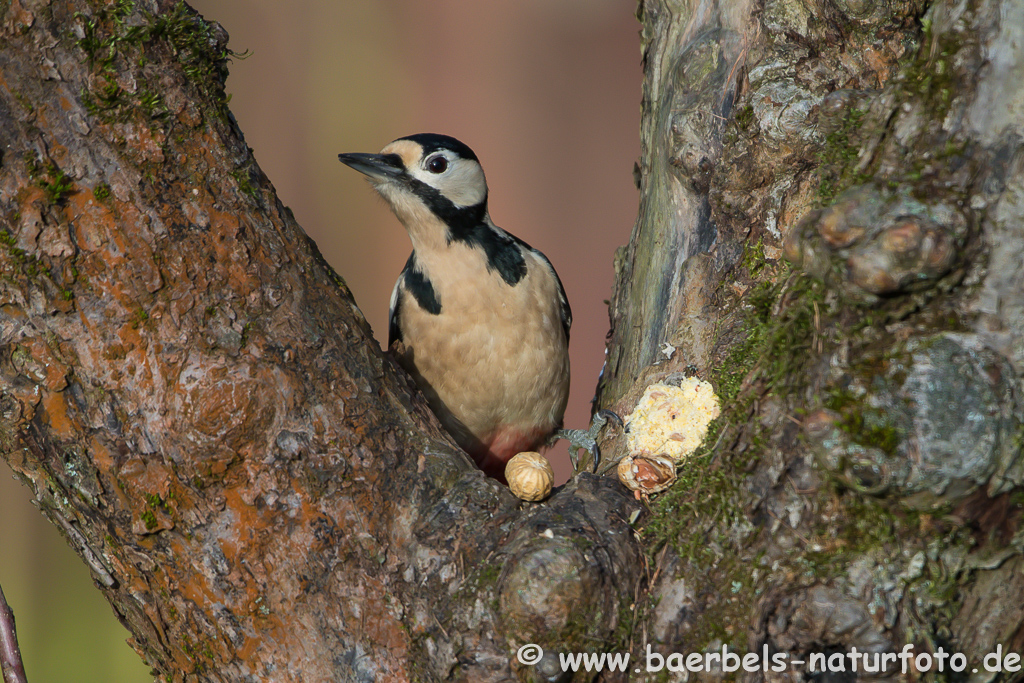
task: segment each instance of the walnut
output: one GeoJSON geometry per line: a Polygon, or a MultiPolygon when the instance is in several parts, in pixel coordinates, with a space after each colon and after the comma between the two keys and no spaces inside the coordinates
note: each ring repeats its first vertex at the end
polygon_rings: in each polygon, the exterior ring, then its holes
{"type": "Polygon", "coordinates": [[[510,489],[518,497],[523,500],[534,502],[543,500],[550,494],[553,485],[554,475],[551,465],[545,457],[535,452],[521,452],[511,458],[506,465],[505,474],[510,489]]]}

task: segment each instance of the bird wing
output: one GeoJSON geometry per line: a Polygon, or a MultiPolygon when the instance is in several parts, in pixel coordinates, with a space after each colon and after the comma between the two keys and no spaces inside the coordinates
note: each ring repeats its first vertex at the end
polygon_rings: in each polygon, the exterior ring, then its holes
{"type": "Polygon", "coordinates": [[[569,339],[572,320],[572,313],[564,287],[555,269],[545,255],[538,251],[536,253],[539,255],[551,270],[557,284],[560,303],[560,310],[561,320],[567,343],[569,339]]]}
{"type": "Polygon", "coordinates": [[[389,329],[388,348],[390,348],[395,341],[400,341],[403,339],[399,319],[399,314],[403,296],[403,292],[400,291],[407,272],[412,266],[414,262],[414,254],[411,253],[396,282],[390,298],[389,309],[389,329]]]}
{"type": "Polygon", "coordinates": [[[402,333],[399,318],[401,308],[405,303],[407,296],[411,296],[415,304],[429,314],[436,315],[441,314],[442,306],[438,294],[429,278],[417,268],[415,251],[412,251],[399,277],[392,294],[389,313],[389,348],[394,340],[402,340],[402,333]]]}
{"type": "Polygon", "coordinates": [[[567,343],[569,339],[572,320],[572,311],[563,285],[555,269],[546,255],[531,246],[524,241],[510,233],[505,233],[514,240],[521,249],[528,250],[541,259],[542,262],[547,266],[554,278],[557,285],[559,300],[561,322],[567,343]]]}

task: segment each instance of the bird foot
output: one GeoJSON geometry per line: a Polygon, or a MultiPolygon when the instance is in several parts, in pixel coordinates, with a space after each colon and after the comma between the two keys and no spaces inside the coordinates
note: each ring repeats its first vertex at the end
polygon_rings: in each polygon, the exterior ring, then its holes
{"type": "Polygon", "coordinates": [[[550,443],[562,439],[569,441],[570,445],[569,453],[574,475],[585,468],[589,471],[595,471],[600,461],[600,451],[597,440],[601,430],[610,420],[622,428],[623,422],[620,416],[610,410],[602,409],[594,415],[590,426],[588,430],[572,429],[561,429],[555,432],[550,443]],[[590,462],[580,457],[580,449],[590,456],[590,462]]]}

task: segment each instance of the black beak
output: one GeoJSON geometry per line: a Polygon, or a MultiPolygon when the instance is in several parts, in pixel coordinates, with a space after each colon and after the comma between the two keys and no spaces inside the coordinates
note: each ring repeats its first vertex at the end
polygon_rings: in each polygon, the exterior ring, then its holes
{"type": "Polygon", "coordinates": [[[405,172],[404,166],[400,157],[396,154],[383,155],[379,154],[357,153],[344,153],[339,155],[339,161],[368,176],[375,179],[386,179],[397,178],[405,172]]]}

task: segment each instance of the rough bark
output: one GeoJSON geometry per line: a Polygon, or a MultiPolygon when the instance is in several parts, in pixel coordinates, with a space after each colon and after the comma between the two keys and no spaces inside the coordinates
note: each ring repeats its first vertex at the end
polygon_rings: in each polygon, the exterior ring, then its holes
{"type": "MultiPolygon", "coordinates": [[[[789,654],[947,648],[977,660],[996,645],[1022,650],[1021,548],[1022,425],[1024,193],[1022,0],[967,0],[962,3],[768,0],[727,5],[647,0],[640,5],[645,66],[641,211],[630,244],[621,252],[601,404],[627,414],[647,383],[684,371],[712,380],[727,409],[674,488],[654,501],[639,542],[629,522],[638,506],[611,477],[581,474],[543,505],[520,505],[503,486],[483,478],[444,436],[400,371],[377,350],[343,282],[324,263],[256,166],[223,101],[225,35],[178,3],[12,1],[0,4],[0,213],[5,228],[0,256],[0,447],[90,568],[146,659],[168,680],[554,680],[558,651],[688,652],[716,648],[789,654]],[[533,641],[549,652],[537,668],[515,663],[516,647],[533,641]]],[[[621,451],[621,438],[602,443],[609,462],[621,451]]],[[[801,671],[744,675],[796,681],[801,671]]]]}
{"type": "MultiPolygon", "coordinates": [[[[728,645],[736,652],[779,653],[806,661],[808,653],[894,652],[911,643],[917,652],[963,652],[977,681],[992,678],[981,658],[1001,644],[1005,654],[1024,647],[1024,601],[1020,593],[1022,470],[1021,380],[1024,279],[1021,274],[1024,99],[1024,3],[981,0],[958,3],[766,0],[762,3],[642,2],[645,71],[641,213],[629,245],[620,254],[601,404],[627,410],[650,379],[693,370],[711,379],[727,405],[704,450],[685,465],[678,484],[659,499],[643,533],[655,577],[642,621],[656,652],[700,652],[728,645]]],[[[746,678],[802,679],[802,666],[780,672],[738,673],[746,678]]]]}
{"type": "Polygon", "coordinates": [[[0,5],[0,128],[2,216],[0,354],[3,454],[89,567],[146,660],[169,681],[506,679],[517,642],[605,640],[615,630],[620,604],[635,594],[639,556],[626,520],[633,503],[615,482],[590,476],[578,478],[543,507],[520,505],[505,487],[484,478],[448,440],[399,370],[379,352],[343,281],[327,266],[259,171],[223,100],[227,35],[182,4],[159,2],[13,2],[0,5]]]}

